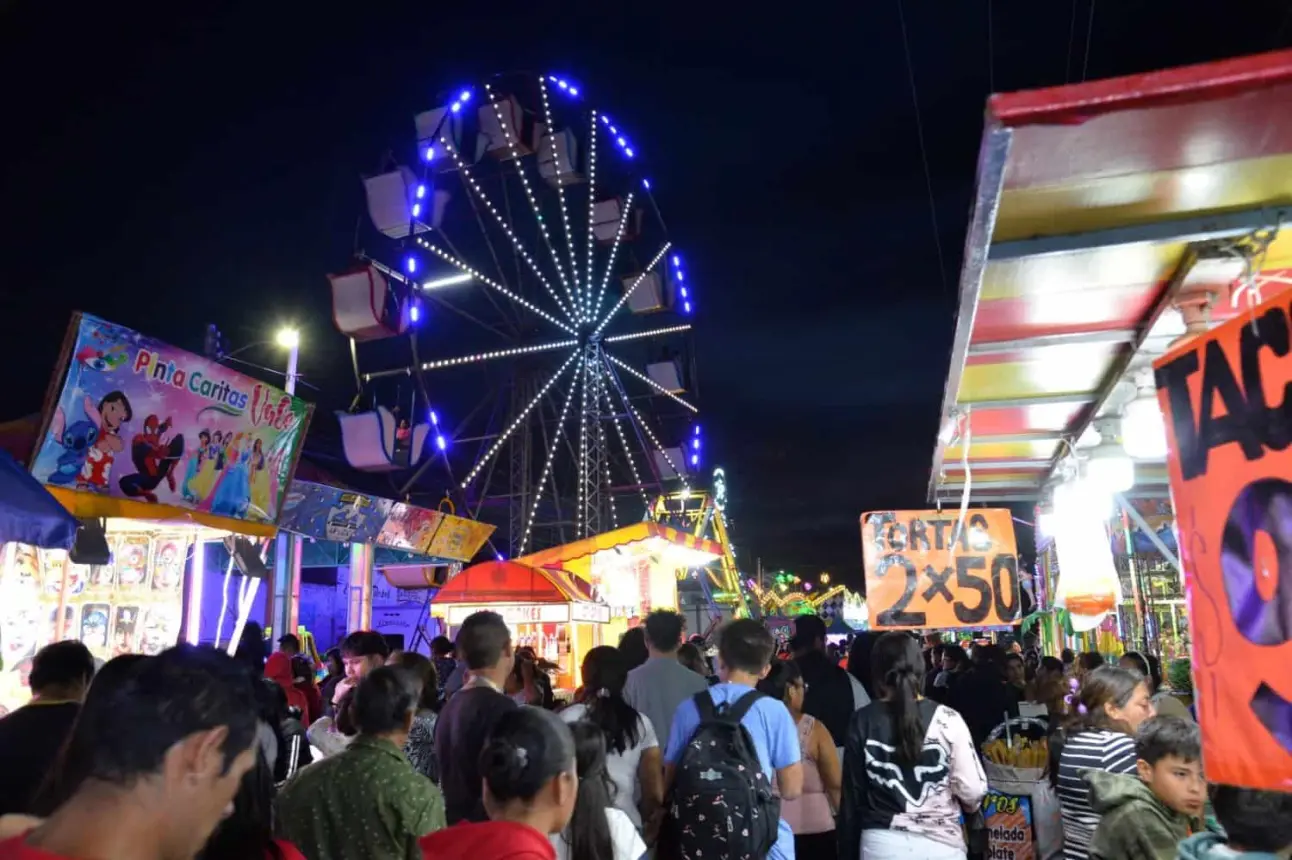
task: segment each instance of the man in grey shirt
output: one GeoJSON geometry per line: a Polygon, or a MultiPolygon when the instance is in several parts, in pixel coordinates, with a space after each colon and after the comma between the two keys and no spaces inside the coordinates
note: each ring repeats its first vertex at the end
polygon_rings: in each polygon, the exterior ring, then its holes
{"type": "Polygon", "coordinates": [[[645,623],[646,642],[650,656],[647,662],[629,672],[624,692],[625,701],[651,721],[657,737],[667,739],[670,735],[672,720],[678,706],[698,693],[708,690],[708,680],[679,663],[677,653],[682,643],[685,624],[682,616],[674,611],[661,609],[650,612],[645,623]]]}

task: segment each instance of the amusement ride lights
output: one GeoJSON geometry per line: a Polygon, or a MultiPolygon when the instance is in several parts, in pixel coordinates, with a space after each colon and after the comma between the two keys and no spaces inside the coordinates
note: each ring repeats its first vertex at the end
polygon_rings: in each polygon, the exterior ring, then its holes
{"type": "MultiPolygon", "coordinates": [[[[613,468],[629,472],[648,513],[648,486],[664,479],[664,463],[689,490],[686,465],[699,463],[690,434],[681,441],[682,461],[668,451],[628,395],[618,374],[622,371],[694,414],[697,407],[607,349],[616,344],[687,333],[690,323],[662,325],[638,332],[608,333],[609,324],[645,304],[690,315],[693,295],[655,205],[650,183],[627,164],[638,155],[625,132],[603,113],[578,106],[585,123],[558,124],[553,118],[562,98],[578,99],[581,89],[563,77],[539,77],[536,87],[518,90],[496,79],[482,86],[475,113],[463,112],[473,91],[463,88],[431,132],[419,132],[425,172],[421,184],[409,186],[410,210],[418,225],[411,250],[428,253],[452,268],[435,272],[426,257],[405,256],[399,279],[426,292],[474,282],[514,305],[519,344],[454,356],[415,360],[412,371],[443,370],[569,350],[561,367],[540,385],[541,377],[515,388],[516,397],[500,432],[492,430],[479,438],[480,451],[457,488],[465,492],[480,480],[487,498],[496,459],[510,442],[515,472],[516,443],[527,447],[542,427],[543,443],[535,442],[535,467],[544,447],[547,455],[536,484],[528,471],[527,488],[513,509],[512,554],[529,546],[550,480],[557,511],[576,495],[578,537],[600,530],[602,517],[618,525],[613,468]],[[457,173],[485,240],[493,252],[492,233],[515,253],[515,282],[495,256],[491,276],[467,262],[478,258],[470,248],[459,249],[438,223],[443,211],[437,178],[457,173]],[[539,409],[565,376],[568,384],[555,433],[547,434],[555,408],[539,409]],[[566,448],[578,471],[577,492],[553,470],[561,448],[566,448]],[[520,309],[558,328],[569,337],[541,342],[520,309]],[[528,231],[511,217],[521,189],[536,224],[528,231]],[[577,452],[566,427],[579,386],[580,434],[577,452]],[[604,422],[613,421],[623,456],[610,457],[604,422]],[[483,135],[473,158],[463,140],[477,118],[483,135]],[[606,311],[602,306],[612,277],[621,281],[623,290],[606,311]],[[632,449],[647,456],[651,483],[644,483],[632,449]],[[560,208],[561,238],[548,224],[560,208]],[[588,192],[586,225],[582,223],[581,193],[588,192]],[[616,269],[621,257],[634,263],[630,273],[616,269]],[[625,307],[640,290],[654,296],[625,307]],[[617,147],[623,160],[605,159],[617,147]],[[601,146],[602,133],[617,145],[601,146]],[[639,426],[627,433],[622,420],[639,426]],[[534,182],[535,161],[541,178],[534,182]]],[[[360,374],[365,382],[405,370],[360,374]]]]}

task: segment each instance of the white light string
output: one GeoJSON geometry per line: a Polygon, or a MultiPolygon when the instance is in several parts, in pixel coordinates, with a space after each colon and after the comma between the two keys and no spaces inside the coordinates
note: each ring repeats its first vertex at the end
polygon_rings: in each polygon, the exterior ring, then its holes
{"type": "Polygon", "coordinates": [[[576,319],[573,308],[567,308],[555,289],[541,271],[533,257],[522,244],[510,226],[470,173],[469,167],[460,157],[449,139],[441,136],[440,140],[443,147],[449,154],[468,186],[478,199],[482,202],[512,243],[513,247],[546,289],[562,312],[574,323],[576,319]]]}
{"type": "Polygon", "coordinates": [[[509,122],[505,121],[490,85],[486,84],[485,88],[490,102],[504,135],[509,151],[532,211],[549,252],[561,283],[572,308],[577,304],[566,276],[554,247],[542,213],[523,169],[522,163],[509,122]]]}
{"type": "Polygon", "coordinates": [[[588,435],[587,418],[588,390],[589,386],[588,381],[589,372],[588,360],[585,353],[581,361],[581,366],[583,382],[581,392],[580,436],[579,449],[579,472],[577,496],[576,534],[579,538],[586,537],[584,533],[584,504],[587,497],[586,484],[588,479],[587,472],[587,455],[588,435]]]}
{"type": "MultiPolygon", "coordinates": [[[[546,130],[551,146],[551,153],[556,172],[556,184],[560,211],[568,252],[572,279],[578,304],[576,308],[576,319],[581,320],[584,316],[584,301],[581,290],[577,265],[577,255],[572,227],[569,219],[561,174],[561,165],[554,124],[552,118],[545,78],[539,77],[539,86],[546,124],[546,130]]],[[[569,168],[573,171],[572,163],[569,168]]]]}
{"type": "MultiPolygon", "coordinates": [[[[619,417],[610,399],[609,392],[603,389],[602,395],[605,401],[607,412],[613,416],[613,423],[625,454],[634,483],[642,497],[643,503],[649,511],[650,500],[645,490],[636,465],[619,417]]],[[[607,375],[603,367],[602,372],[603,383],[607,375]]]]}
{"type": "MultiPolygon", "coordinates": [[[[544,467],[536,486],[536,490],[520,545],[521,553],[525,551],[548,478],[551,474],[554,461],[559,443],[564,436],[566,419],[573,400],[575,389],[580,387],[580,375],[576,372],[566,397],[564,405],[549,447],[544,467]]],[[[554,485],[554,495],[556,490],[554,485]]]]}
{"type": "Polygon", "coordinates": [[[669,397],[692,412],[698,414],[698,408],[678,396],[661,385],[609,353],[605,353],[607,358],[616,365],[625,370],[640,380],[646,383],[660,393],[669,397]]]}
{"type": "Polygon", "coordinates": [[[632,208],[635,192],[630,192],[623,205],[615,237],[610,252],[603,277],[592,312],[592,317],[595,318],[599,313],[608,282],[614,270],[614,265],[621,242],[626,230],[629,214],[632,208]]]}
{"type": "Polygon", "coordinates": [[[587,248],[586,282],[588,304],[586,318],[590,321],[596,313],[591,306],[594,280],[595,240],[594,228],[596,197],[597,113],[594,109],[590,114],[589,129],[588,195],[587,248]]]}
{"type": "Polygon", "coordinates": [[[466,490],[474,478],[498,452],[510,436],[535,407],[575,360],[579,353],[577,351],[572,354],[514,419],[508,427],[481,457],[469,472],[460,486],[460,490],[466,490]]]}
{"type": "Polygon", "coordinates": [[[419,245],[430,251],[451,265],[470,275],[515,302],[571,334],[577,335],[577,331],[573,328],[517,294],[499,284],[472,267],[434,245],[419,237],[417,241],[419,245]]]}
{"type": "Polygon", "coordinates": [[[633,282],[596,328],[595,333],[599,334],[618,311],[628,300],[634,290],[664,256],[671,246],[671,242],[666,242],[650,262],[645,269],[633,282]]]}
{"type": "Polygon", "coordinates": [[[600,405],[605,392],[605,373],[604,368],[598,366],[598,372],[595,377],[596,385],[596,392],[594,396],[594,404],[598,411],[597,429],[599,449],[602,454],[605,483],[612,523],[612,528],[618,529],[619,525],[610,464],[610,458],[604,430],[605,417],[600,414],[600,405]]]}
{"type": "Polygon", "coordinates": [[[673,326],[633,333],[610,336],[603,338],[603,343],[618,343],[650,337],[660,336],[687,331],[692,328],[692,324],[682,324],[673,326]]]}
{"type": "Polygon", "coordinates": [[[576,346],[579,341],[570,339],[556,342],[504,349],[470,355],[434,360],[425,362],[420,366],[423,371],[435,370],[464,364],[480,362],[521,355],[549,351],[576,346]]]}
{"type": "Polygon", "coordinates": [[[683,470],[679,469],[668,454],[666,449],[630,402],[622,387],[616,386],[621,400],[627,411],[633,418],[638,426],[643,430],[665,461],[682,483],[684,491],[690,492],[689,483],[683,470]]]}

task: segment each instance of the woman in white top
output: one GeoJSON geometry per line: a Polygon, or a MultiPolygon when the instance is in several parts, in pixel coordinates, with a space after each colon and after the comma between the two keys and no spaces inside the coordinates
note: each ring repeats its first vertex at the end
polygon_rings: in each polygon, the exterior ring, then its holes
{"type": "Polygon", "coordinates": [[[610,804],[611,781],[607,769],[606,746],[602,730],[592,723],[580,721],[571,725],[575,746],[579,786],[573,814],[564,832],[549,837],[555,850],[557,860],[643,860],[647,852],[646,846],[636,828],[625,813],[610,804]]]}
{"type": "Polygon", "coordinates": [[[562,719],[569,723],[586,721],[596,726],[603,736],[606,753],[606,767],[612,787],[611,799],[614,806],[625,814],[636,829],[641,830],[644,822],[654,822],[663,802],[662,752],[651,721],[628,704],[623,696],[628,670],[627,664],[618,649],[607,646],[592,648],[586,655],[582,667],[584,701],[561,712],[562,719]]]}

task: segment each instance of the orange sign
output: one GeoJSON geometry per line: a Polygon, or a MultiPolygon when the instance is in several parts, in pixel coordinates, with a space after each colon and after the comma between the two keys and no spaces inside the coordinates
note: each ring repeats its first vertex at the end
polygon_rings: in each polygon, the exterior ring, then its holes
{"type": "Polygon", "coordinates": [[[964,628],[1013,625],[1020,620],[1021,604],[1015,539],[1011,514],[1008,509],[970,509],[957,534],[958,511],[884,511],[862,514],[861,525],[866,590],[872,629],[964,628]]]}
{"type": "Polygon", "coordinates": [[[1292,381],[1288,295],[1283,295],[1181,346],[1155,362],[1156,385],[1169,440],[1169,474],[1189,606],[1193,676],[1208,781],[1265,789],[1292,790],[1292,381]]]}

